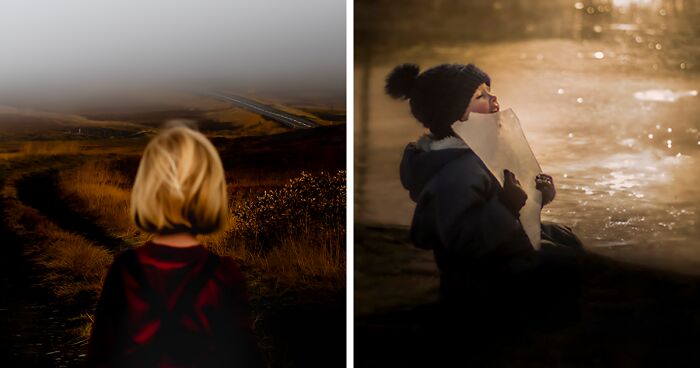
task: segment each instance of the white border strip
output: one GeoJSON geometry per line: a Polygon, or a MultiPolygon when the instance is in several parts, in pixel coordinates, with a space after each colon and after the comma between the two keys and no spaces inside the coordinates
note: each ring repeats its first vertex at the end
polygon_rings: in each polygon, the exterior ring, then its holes
{"type": "Polygon", "coordinates": [[[346,185],[347,195],[346,206],[347,210],[346,235],[346,312],[346,342],[347,346],[346,355],[347,367],[354,367],[354,138],[354,97],[353,93],[354,79],[354,56],[353,52],[354,42],[353,26],[354,18],[354,5],[352,0],[346,0],[346,104],[346,152],[347,177],[346,185]]]}

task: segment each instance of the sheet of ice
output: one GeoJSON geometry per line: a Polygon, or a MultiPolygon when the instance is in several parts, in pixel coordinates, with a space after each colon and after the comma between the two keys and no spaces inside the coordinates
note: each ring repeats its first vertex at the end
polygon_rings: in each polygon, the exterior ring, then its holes
{"type": "Polygon", "coordinates": [[[528,196],[527,202],[520,212],[520,219],[524,229],[535,249],[539,249],[540,243],[540,230],[541,192],[535,188],[535,177],[542,171],[522,131],[519,120],[511,109],[492,114],[486,114],[470,113],[468,121],[457,122],[452,125],[453,130],[464,140],[481,159],[503,186],[504,175],[503,170],[507,169],[513,172],[528,196]]]}

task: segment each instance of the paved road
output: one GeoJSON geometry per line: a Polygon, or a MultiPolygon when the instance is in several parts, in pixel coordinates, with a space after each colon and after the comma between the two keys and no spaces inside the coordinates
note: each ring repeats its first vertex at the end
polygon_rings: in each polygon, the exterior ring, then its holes
{"type": "Polygon", "coordinates": [[[281,111],[274,108],[246,98],[231,94],[220,92],[207,92],[210,96],[221,99],[273,120],[287,127],[294,129],[303,129],[317,127],[317,124],[303,117],[298,116],[281,111]]]}

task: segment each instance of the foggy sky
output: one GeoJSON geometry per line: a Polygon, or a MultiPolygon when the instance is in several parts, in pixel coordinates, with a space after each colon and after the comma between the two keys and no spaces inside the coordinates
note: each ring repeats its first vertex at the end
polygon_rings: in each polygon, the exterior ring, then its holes
{"type": "Polygon", "coordinates": [[[345,0],[302,0],[284,1],[262,0],[245,1],[231,0],[112,0],[106,1],[84,0],[2,0],[0,8],[0,89],[33,84],[85,81],[111,81],[224,80],[292,85],[345,91],[345,21],[345,0]]]}

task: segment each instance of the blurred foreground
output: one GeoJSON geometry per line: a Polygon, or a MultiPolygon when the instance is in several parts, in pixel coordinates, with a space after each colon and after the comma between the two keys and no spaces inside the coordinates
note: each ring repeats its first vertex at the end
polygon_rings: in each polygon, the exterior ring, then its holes
{"type": "Polygon", "coordinates": [[[700,342],[700,278],[637,266],[592,254],[582,257],[583,287],[574,305],[540,305],[538,309],[546,312],[521,319],[514,317],[523,305],[511,305],[495,310],[486,308],[488,304],[476,298],[470,301],[469,308],[452,315],[438,301],[439,275],[432,258],[432,252],[417,249],[409,242],[406,228],[365,226],[359,225],[355,228],[356,249],[355,294],[355,365],[365,367],[471,366],[480,367],[691,367],[700,364],[697,347],[700,342]]]}

